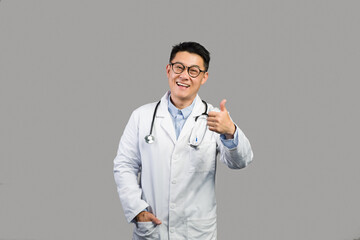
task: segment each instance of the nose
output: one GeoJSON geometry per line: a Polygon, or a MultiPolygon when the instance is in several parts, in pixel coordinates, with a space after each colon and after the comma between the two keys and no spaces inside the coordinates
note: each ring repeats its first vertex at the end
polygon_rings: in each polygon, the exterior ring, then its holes
{"type": "Polygon", "coordinates": [[[180,72],[180,79],[188,80],[190,77],[188,73],[188,69],[186,66],[184,70],[181,74],[180,72]]]}

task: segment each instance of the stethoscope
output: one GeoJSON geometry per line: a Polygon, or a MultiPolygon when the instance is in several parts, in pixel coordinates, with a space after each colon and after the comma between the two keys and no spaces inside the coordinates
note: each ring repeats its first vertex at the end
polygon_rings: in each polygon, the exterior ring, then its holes
{"type": "MultiPolygon", "coordinates": [[[[153,115],[150,131],[149,135],[146,135],[145,138],[145,142],[149,144],[153,143],[155,141],[155,137],[152,135],[153,127],[156,115],[157,110],[161,100],[156,104],[156,106],[153,115]]],[[[201,133],[199,137],[197,133],[194,134],[196,135],[192,137],[190,137],[189,144],[189,145],[193,147],[197,147],[201,142],[205,133],[206,129],[206,127],[203,131],[203,133],[201,133]]],[[[195,117],[195,123],[197,122],[198,118],[201,118],[206,120],[208,115],[207,112],[208,108],[208,104],[203,100],[202,101],[205,106],[205,110],[202,114],[195,117]]],[[[190,136],[191,136],[194,135],[192,131],[192,133],[190,136]]]]}

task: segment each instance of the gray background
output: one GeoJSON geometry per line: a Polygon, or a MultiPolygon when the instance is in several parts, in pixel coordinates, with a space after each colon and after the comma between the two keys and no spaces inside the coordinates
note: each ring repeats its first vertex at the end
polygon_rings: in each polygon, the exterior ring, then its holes
{"type": "Polygon", "coordinates": [[[359,146],[359,90],[360,24],[359,1],[199,1],[55,1],[30,1],[2,0],[0,4],[0,147],[0,239],[54,240],[73,239],[130,239],[132,226],[127,224],[118,198],[112,172],[113,161],[121,134],[133,109],[145,103],[157,101],[168,88],[165,69],[172,45],[184,41],[198,41],[208,48],[212,55],[208,82],[201,88],[200,96],[217,107],[223,98],[228,98],[227,108],[251,141],[255,156],[254,161],[248,168],[238,171],[229,170],[221,164],[217,175],[218,239],[275,240],[347,240],[360,237],[359,146]]]}

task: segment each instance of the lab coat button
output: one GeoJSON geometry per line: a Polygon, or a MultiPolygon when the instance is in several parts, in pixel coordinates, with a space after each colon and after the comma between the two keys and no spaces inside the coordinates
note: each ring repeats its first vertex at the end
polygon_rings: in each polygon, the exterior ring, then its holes
{"type": "Polygon", "coordinates": [[[173,229],[172,227],[170,230],[171,233],[174,233],[175,231],[174,227],[173,229]]]}
{"type": "Polygon", "coordinates": [[[176,179],[172,180],[172,184],[176,184],[176,180],[174,180],[176,179]]]}
{"type": "Polygon", "coordinates": [[[173,209],[175,208],[176,204],[174,204],[174,203],[170,205],[170,208],[173,209]]]}

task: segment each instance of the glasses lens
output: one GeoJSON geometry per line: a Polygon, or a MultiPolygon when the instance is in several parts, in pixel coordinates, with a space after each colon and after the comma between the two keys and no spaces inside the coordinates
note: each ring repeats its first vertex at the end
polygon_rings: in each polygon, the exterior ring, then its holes
{"type": "Polygon", "coordinates": [[[190,67],[189,70],[189,75],[192,77],[197,77],[200,73],[200,69],[198,67],[192,66],[194,67],[190,67]]]}
{"type": "Polygon", "coordinates": [[[183,65],[179,63],[176,63],[172,65],[173,71],[177,74],[179,74],[183,72],[185,68],[183,65]]]}

